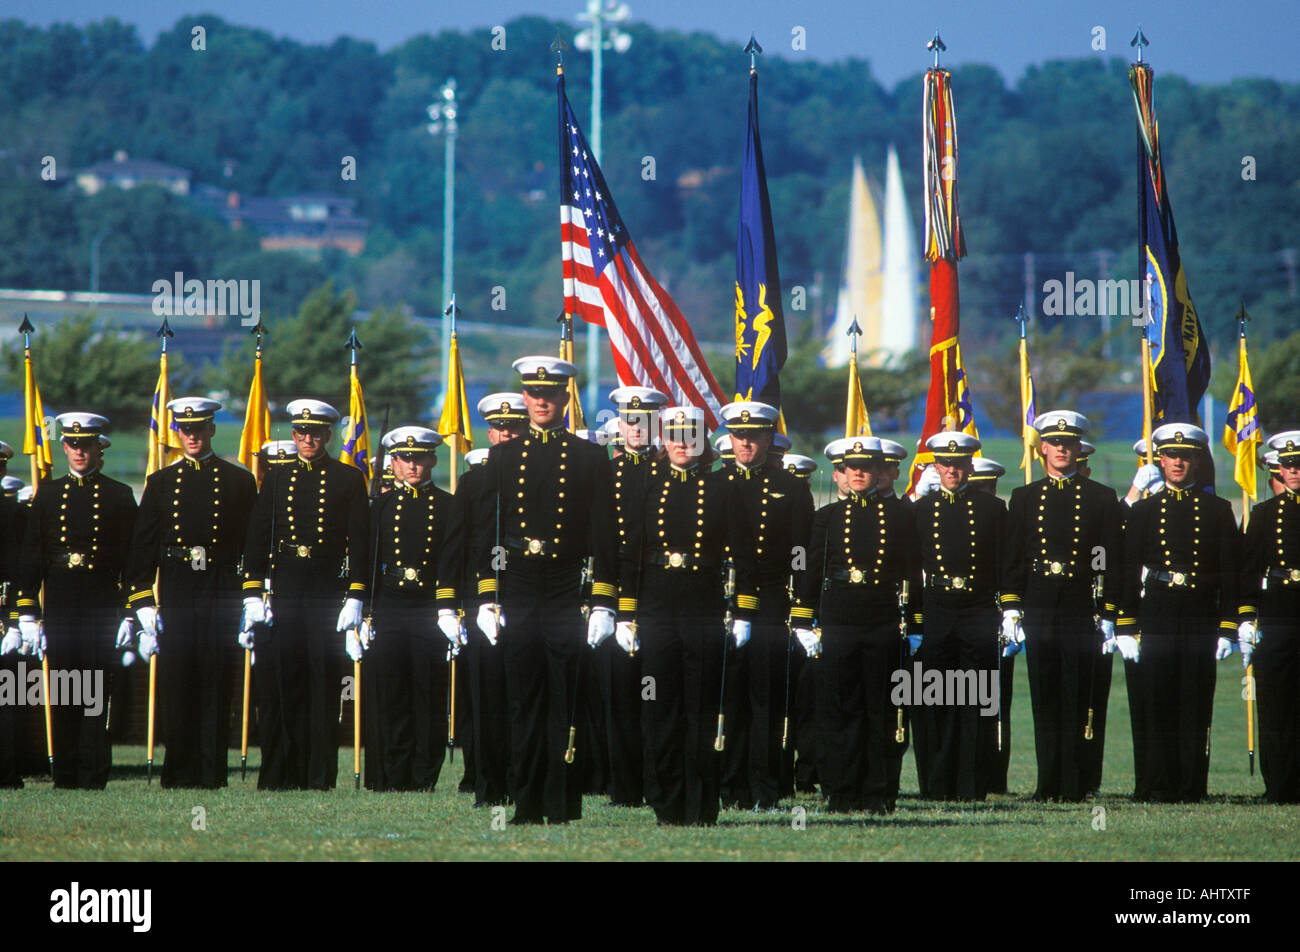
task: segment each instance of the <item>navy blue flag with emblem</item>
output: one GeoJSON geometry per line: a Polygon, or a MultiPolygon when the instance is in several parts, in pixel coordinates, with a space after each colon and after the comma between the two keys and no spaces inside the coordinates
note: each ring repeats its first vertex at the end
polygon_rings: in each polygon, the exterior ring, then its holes
{"type": "Polygon", "coordinates": [[[737,273],[735,294],[736,400],[758,400],[780,409],[779,373],[788,356],[775,240],[759,133],[757,90],[757,73],[751,69],[744,164],[742,174],[737,241],[737,273]]]}

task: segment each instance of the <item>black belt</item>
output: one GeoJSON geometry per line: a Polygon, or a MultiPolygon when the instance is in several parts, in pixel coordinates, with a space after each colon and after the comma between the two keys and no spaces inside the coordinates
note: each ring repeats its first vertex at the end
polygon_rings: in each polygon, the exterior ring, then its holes
{"type": "Polygon", "coordinates": [[[385,577],[405,581],[420,581],[422,577],[425,573],[423,569],[412,566],[391,566],[385,565],[383,572],[385,577]]]}
{"type": "Polygon", "coordinates": [[[1271,579],[1279,579],[1283,581],[1300,584],[1300,568],[1285,569],[1279,568],[1270,568],[1266,576],[1271,579]]]}
{"type": "Polygon", "coordinates": [[[1073,577],[1074,571],[1074,564],[1061,561],[1052,561],[1040,559],[1036,559],[1031,562],[1031,569],[1045,576],[1066,577],[1073,577]]]}
{"type": "Polygon", "coordinates": [[[537,538],[527,537],[507,536],[505,541],[508,550],[520,552],[526,555],[535,556],[540,556],[553,553],[556,543],[537,538]]]}
{"type": "Polygon", "coordinates": [[[74,551],[64,548],[56,547],[51,549],[50,560],[51,565],[58,564],[69,569],[82,569],[89,570],[93,568],[89,560],[93,557],[93,553],[74,551]]]}
{"type": "Polygon", "coordinates": [[[1148,572],[1146,582],[1154,581],[1162,583],[1172,588],[1196,589],[1193,573],[1175,571],[1157,570],[1147,567],[1148,572]]]}
{"type": "Polygon", "coordinates": [[[833,570],[828,573],[827,579],[841,582],[845,582],[855,585],[870,585],[874,587],[886,587],[897,588],[897,582],[893,582],[873,576],[868,577],[864,571],[857,568],[844,570],[833,570]]]}
{"type": "Polygon", "coordinates": [[[715,562],[706,562],[688,553],[676,552],[653,552],[645,558],[650,565],[672,568],[695,568],[716,569],[720,566],[715,562]]]}
{"type": "Polygon", "coordinates": [[[214,558],[214,552],[203,546],[184,547],[180,546],[166,546],[163,551],[164,557],[189,563],[193,571],[202,571],[223,567],[220,559],[214,558]]]}
{"type": "Polygon", "coordinates": [[[926,576],[926,586],[933,588],[942,588],[946,590],[973,592],[976,584],[976,579],[972,576],[926,576]]]}

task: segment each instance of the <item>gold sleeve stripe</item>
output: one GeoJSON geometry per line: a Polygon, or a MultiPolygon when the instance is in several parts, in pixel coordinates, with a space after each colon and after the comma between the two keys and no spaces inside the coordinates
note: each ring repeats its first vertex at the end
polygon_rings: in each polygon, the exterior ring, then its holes
{"type": "Polygon", "coordinates": [[[595,596],[613,598],[616,596],[616,588],[612,583],[604,582],[592,582],[592,595],[595,596]]]}
{"type": "Polygon", "coordinates": [[[1221,620],[1220,625],[1220,630],[1236,632],[1238,627],[1236,622],[1229,620],[1221,620]]]}
{"type": "Polygon", "coordinates": [[[151,589],[144,589],[131,594],[128,599],[128,603],[133,603],[140,600],[151,597],[153,594],[151,589]]]}
{"type": "Polygon", "coordinates": [[[365,591],[367,586],[364,582],[352,582],[349,587],[349,591],[365,591]]]}
{"type": "Polygon", "coordinates": [[[621,612],[635,612],[637,609],[637,598],[633,597],[619,597],[618,602],[618,610],[621,612]]]}
{"type": "Polygon", "coordinates": [[[814,615],[814,610],[810,607],[801,607],[797,606],[791,608],[790,612],[791,618],[806,619],[812,619],[814,615]]]}
{"type": "Polygon", "coordinates": [[[260,591],[263,587],[263,582],[256,580],[247,580],[243,582],[242,587],[245,590],[255,590],[260,591]]]}
{"type": "Polygon", "coordinates": [[[497,590],[496,579],[479,579],[477,586],[477,590],[478,594],[494,594],[497,590]]]}
{"type": "Polygon", "coordinates": [[[737,606],[742,609],[749,610],[757,610],[759,604],[758,597],[753,595],[746,595],[742,594],[736,596],[737,606]]]}
{"type": "Polygon", "coordinates": [[[442,587],[436,589],[435,597],[440,600],[445,599],[456,599],[456,589],[453,587],[442,587]]]}

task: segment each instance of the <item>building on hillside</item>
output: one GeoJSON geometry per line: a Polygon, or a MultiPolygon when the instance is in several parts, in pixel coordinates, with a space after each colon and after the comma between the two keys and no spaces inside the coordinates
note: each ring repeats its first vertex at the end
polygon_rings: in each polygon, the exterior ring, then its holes
{"type": "Polygon", "coordinates": [[[158,185],[178,195],[184,196],[190,193],[191,171],[150,159],[131,159],[125,150],[118,150],[111,159],[98,162],[76,172],[74,178],[77,187],[86,195],[93,195],[105,188],[112,187],[127,189],[148,184],[158,185]]]}

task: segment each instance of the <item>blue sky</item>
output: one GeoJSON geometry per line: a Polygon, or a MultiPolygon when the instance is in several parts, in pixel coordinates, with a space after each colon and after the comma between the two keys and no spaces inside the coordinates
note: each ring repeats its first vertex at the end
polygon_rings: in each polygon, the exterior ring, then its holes
{"type": "MultiPolygon", "coordinates": [[[[930,64],[924,45],[937,27],[949,49],[943,61],[947,65],[975,62],[992,65],[1014,83],[1030,64],[1052,59],[1105,55],[1130,58],[1129,40],[1139,22],[1152,42],[1146,56],[1161,73],[1179,74],[1198,82],[1222,82],[1242,76],[1265,76],[1300,82],[1300,59],[1294,47],[1300,24],[1300,5],[1293,0],[1190,0],[1138,3],[1115,0],[1050,3],[1039,0],[932,0],[926,3],[865,0],[628,0],[633,20],[683,32],[704,31],[743,45],[752,30],[770,54],[832,61],[855,55],[870,60],[876,78],[889,86],[930,64]],[[791,50],[792,29],[805,29],[806,51],[791,50]],[[1105,29],[1106,53],[1093,51],[1094,27],[1105,29]]],[[[576,31],[586,0],[478,0],[452,3],[445,0],[183,0],[5,0],[0,14],[43,26],[55,22],[85,23],[112,15],[135,25],[147,43],[183,15],[212,12],[229,21],[261,28],[306,42],[323,43],[343,34],[372,41],[385,50],[420,32],[491,27],[528,12],[566,20],[576,31]]]]}

